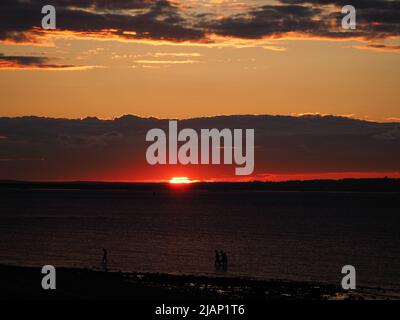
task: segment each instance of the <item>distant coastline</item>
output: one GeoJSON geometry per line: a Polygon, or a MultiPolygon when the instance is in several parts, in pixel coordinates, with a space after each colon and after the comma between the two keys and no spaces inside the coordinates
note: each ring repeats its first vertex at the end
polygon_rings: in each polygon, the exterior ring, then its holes
{"type": "MultiPolygon", "coordinates": [[[[203,189],[212,190],[223,190],[227,189],[234,190],[254,190],[277,191],[310,191],[315,192],[319,191],[356,192],[400,192],[400,179],[394,178],[364,178],[360,179],[321,180],[305,180],[300,181],[296,180],[281,182],[257,181],[247,182],[198,182],[188,186],[184,186],[185,189],[190,189],[199,190],[203,189]]],[[[41,182],[29,181],[7,180],[0,180],[0,189],[69,189],[73,190],[82,189],[117,190],[153,190],[169,188],[168,182],[117,182],[89,181],[41,182]]]]}

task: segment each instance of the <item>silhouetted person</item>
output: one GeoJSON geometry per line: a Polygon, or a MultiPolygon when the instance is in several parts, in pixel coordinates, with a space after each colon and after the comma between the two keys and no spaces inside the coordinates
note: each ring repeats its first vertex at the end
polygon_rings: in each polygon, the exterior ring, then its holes
{"type": "Polygon", "coordinates": [[[228,263],[228,259],[227,254],[223,251],[221,249],[220,253],[222,265],[222,267],[224,271],[227,270],[228,263]]]}
{"type": "Polygon", "coordinates": [[[107,255],[107,250],[104,248],[102,248],[103,253],[102,262],[103,269],[106,271],[107,269],[108,260],[107,255]]]}
{"type": "Polygon", "coordinates": [[[220,250],[221,264],[222,269],[224,269],[224,251],[222,250],[220,250]]]}
{"type": "Polygon", "coordinates": [[[225,272],[228,268],[228,257],[226,252],[224,252],[223,263],[223,265],[225,272]]]}
{"type": "Polygon", "coordinates": [[[217,250],[215,250],[215,267],[218,269],[221,265],[220,255],[219,254],[217,250]]]}

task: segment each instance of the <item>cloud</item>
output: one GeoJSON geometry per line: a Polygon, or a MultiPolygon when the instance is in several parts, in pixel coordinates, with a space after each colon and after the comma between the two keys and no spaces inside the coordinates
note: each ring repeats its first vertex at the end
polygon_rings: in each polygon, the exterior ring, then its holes
{"type": "Polygon", "coordinates": [[[388,130],[384,132],[379,133],[373,136],[374,139],[383,140],[400,140],[400,126],[393,128],[388,130]]]}
{"type": "Polygon", "coordinates": [[[322,13],[320,9],[296,5],[285,5],[281,6],[267,5],[250,10],[245,13],[212,21],[208,21],[204,26],[208,28],[213,32],[219,35],[241,38],[255,39],[270,36],[278,37],[284,33],[293,32],[313,32],[313,30],[318,29],[321,23],[312,19],[322,13]]]}
{"type": "MultiPolygon", "coordinates": [[[[168,179],[172,176],[186,176],[203,180],[212,179],[236,179],[231,166],[149,166],[145,159],[147,145],[145,138],[147,131],[153,128],[161,128],[167,131],[169,121],[152,118],[141,118],[133,116],[124,116],[113,120],[102,120],[91,118],[72,120],[31,117],[9,118],[0,118],[0,135],[8,138],[1,140],[0,159],[9,159],[0,163],[0,179],[45,180],[149,180],[168,179]],[[17,161],[17,159],[39,159],[42,161],[17,161]]],[[[181,120],[178,125],[179,129],[192,128],[198,131],[202,128],[255,129],[255,175],[249,179],[262,177],[265,172],[275,177],[306,176],[310,178],[318,176],[339,174],[362,173],[366,176],[370,173],[386,175],[390,172],[400,172],[400,123],[379,123],[334,116],[309,115],[305,116],[224,116],[181,120]]]]}
{"type": "Polygon", "coordinates": [[[358,49],[375,51],[388,52],[400,53],[400,46],[389,45],[379,44],[369,44],[371,45],[358,46],[354,46],[354,48],[358,49]]]}
{"type": "Polygon", "coordinates": [[[1,53],[0,54],[0,70],[60,70],[86,70],[96,68],[96,66],[83,66],[73,65],[53,64],[49,63],[49,58],[41,56],[7,56],[1,53]]]}
{"type": "Polygon", "coordinates": [[[195,60],[136,60],[135,63],[142,64],[192,64],[199,63],[199,61],[195,60]]]}
{"type": "Polygon", "coordinates": [[[211,29],[218,34],[231,37],[246,38],[252,39],[257,38],[269,38],[278,39],[286,37],[336,39],[361,39],[365,40],[376,39],[385,39],[391,37],[400,37],[400,1],[361,1],[353,3],[357,10],[357,29],[353,31],[341,29],[342,14],[340,9],[347,3],[343,1],[324,1],[281,0],[282,5],[267,5],[255,8],[244,13],[210,22],[211,29]]]}
{"type": "Polygon", "coordinates": [[[167,53],[163,53],[159,52],[161,53],[156,53],[152,56],[157,57],[198,57],[203,56],[199,53],[167,53]]]}
{"type": "MultiPolygon", "coordinates": [[[[340,8],[348,2],[339,0],[319,0],[315,1],[299,0],[281,0],[277,3],[268,5],[255,5],[256,2],[242,3],[236,7],[236,11],[221,15],[208,11],[210,7],[201,2],[192,2],[189,6],[177,1],[159,0],[108,1],[104,0],[56,0],[51,3],[57,8],[57,31],[45,31],[40,28],[41,14],[41,7],[47,1],[35,0],[26,1],[20,0],[2,0],[0,4],[0,40],[19,43],[37,43],[51,36],[70,36],[99,39],[117,39],[125,41],[159,41],[173,43],[183,43],[187,42],[203,44],[213,43],[218,39],[225,38],[227,42],[234,45],[235,41],[275,39],[302,38],[307,39],[332,39],[337,40],[356,39],[362,41],[383,40],[400,37],[400,1],[382,0],[361,0],[351,2],[357,8],[357,30],[342,30],[341,25],[342,14],[340,8]]],[[[226,6],[225,2],[212,4],[226,6]]]]}
{"type": "MultiPolygon", "coordinates": [[[[60,0],[51,2],[57,11],[57,30],[84,35],[107,37],[119,37],[125,39],[146,39],[175,41],[198,40],[204,37],[203,32],[185,25],[184,20],[180,15],[178,7],[171,2],[162,0],[130,1],[76,1],[60,0]]],[[[17,42],[33,42],[38,38],[51,33],[41,29],[40,24],[42,15],[40,14],[42,5],[45,5],[45,1],[33,0],[28,2],[20,0],[3,0],[0,4],[0,39],[17,42]]]]}

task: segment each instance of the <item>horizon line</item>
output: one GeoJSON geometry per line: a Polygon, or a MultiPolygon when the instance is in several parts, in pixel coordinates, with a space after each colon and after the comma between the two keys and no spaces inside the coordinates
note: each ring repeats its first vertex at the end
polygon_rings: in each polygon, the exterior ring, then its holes
{"type": "MultiPolygon", "coordinates": [[[[385,176],[380,177],[350,177],[334,179],[298,179],[277,181],[269,180],[250,180],[246,181],[224,180],[196,180],[191,183],[193,184],[210,183],[233,183],[237,184],[256,183],[277,183],[300,182],[314,182],[318,181],[331,182],[337,182],[349,180],[400,180],[400,178],[385,176]]],[[[169,184],[169,180],[150,181],[146,181],[118,180],[55,180],[23,180],[5,179],[0,180],[0,184],[3,183],[103,183],[116,184],[120,183],[129,184],[169,184]]]]}
{"type": "Polygon", "coordinates": [[[148,116],[129,113],[107,118],[100,117],[95,115],[88,115],[84,117],[63,117],[40,115],[34,115],[2,116],[0,114],[0,119],[17,119],[30,118],[56,120],[74,120],[81,121],[91,119],[101,121],[113,121],[128,117],[132,117],[147,120],[174,121],[181,121],[205,119],[235,117],[278,117],[301,118],[335,118],[374,123],[400,123],[400,117],[389,117],[382,120],[368,119],[355,116],[356,115],[330,114],[315,113],[309,112],[311,113],[273,114],[269,114],[265,113],[261,114],[221,114],[187,117],[166,117],[148,116]]]}

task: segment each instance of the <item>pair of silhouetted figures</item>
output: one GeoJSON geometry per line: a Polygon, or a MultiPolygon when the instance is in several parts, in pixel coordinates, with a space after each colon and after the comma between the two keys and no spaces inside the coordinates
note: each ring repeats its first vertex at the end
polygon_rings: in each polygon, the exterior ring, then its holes
{"type": "MultiPolygon", "coordinates": [[[[218,270],[222,268],[222,270],[226,271],[228,266],[228,258],[227,253],[221,250],[218,253],[218,250],[215,250],[215,266],[218,270]]],[[[108,262],[108,254],[106,249],[104,248],[102,248],[103,253],[102,260],[102,266],[105,272],[106,271],[109,269],[107,268],[108,262]]]]}
{"type": "Polygon", "coordinates": [[[215,250],[215,268],[219,270],[220,269],[222,268],[222,270],[227,270],[228,266],[228,258],[227,253],[221,250],[218,253],[218,250],[215,250]]]}

